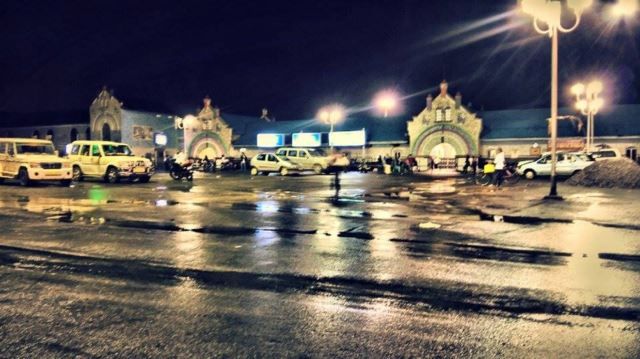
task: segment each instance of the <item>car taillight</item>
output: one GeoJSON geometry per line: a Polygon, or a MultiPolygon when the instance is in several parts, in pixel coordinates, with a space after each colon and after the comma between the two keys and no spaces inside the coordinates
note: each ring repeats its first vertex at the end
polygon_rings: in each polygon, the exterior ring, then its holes
{"type": "Polygon", "coordinates": [[[40,163],[30,163],[29,166],[31,168],[39,168],[41,167],[40,163]]]}

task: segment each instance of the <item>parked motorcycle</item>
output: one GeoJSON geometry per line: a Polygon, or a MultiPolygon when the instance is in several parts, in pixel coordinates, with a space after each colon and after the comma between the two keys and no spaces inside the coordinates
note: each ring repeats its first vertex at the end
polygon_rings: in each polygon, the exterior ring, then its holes
{"type": "Polygon", "coordinates": [[[174,162],[171,167],[169,174],[171,178],[178,181],[184,179],[189,181],[193,181],[193,176],[194,170],[192,165],[183,166],[174,162]]]}

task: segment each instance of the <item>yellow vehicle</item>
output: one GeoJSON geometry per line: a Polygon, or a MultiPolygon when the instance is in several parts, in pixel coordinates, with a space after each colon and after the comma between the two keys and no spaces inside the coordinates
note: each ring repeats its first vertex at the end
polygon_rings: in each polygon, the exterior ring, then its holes
{"type": "Polygon", "coordinates": [[[107,141],[76,141],[71,144],[71,149],[68,156],[72,163],[74,181],[80,181],[86,178],[97,178],[109,183],[116,183],[125,178],[131,181],[137,180],[143,183],[148,182],[154,173],[154,169],[150,160],[139,156],[135,156],[130,148],[127,144],[107,141]]]}
{"type": "Polygon", "coordinates": [[[25,138],[0,138],[0,181],[7,179],[17,179],[22,186],[27,186],[36,181],[58,181],[65,186],[69,186],[72,178],[72,172],[71,163],[68,159],[60,158],[57,153],[52,142],[48,140],[33,139],[25,138]]]}

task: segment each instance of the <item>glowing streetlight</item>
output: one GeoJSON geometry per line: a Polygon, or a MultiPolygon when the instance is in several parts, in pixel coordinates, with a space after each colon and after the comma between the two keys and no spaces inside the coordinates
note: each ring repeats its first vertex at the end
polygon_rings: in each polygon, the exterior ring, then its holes
{"type": "Polygon", "coordinates": [[[566,0],[566,5],[573,13],[575,19],[573,25],[569,27],[564,27],[561,20],[563,8],[560,0],[520,0],[521,7],[522,11],[533,18],[533,26],[538,33],[549,36],[552,42],[551,91],[551,151],[552,155],[551,168],[551,186],[549,195],[545,198],[552,199],[561,199],[557,193],[556,164],[557,166],[557,127],[558,95],[558,32],[567,33],[576,29],[580,23],[582,13],[591,5],[593,0],[566,0]]]}
{"type": "Polygon", "coordinates": [[[334,124],[343,120],[345,116],[346,111],[342,105],[334,104],[336,105],[332,105],[324,107],[318,112],[317,117],[320,121],[330,125],[330,137],[333,132],[334,124]]]}
{"type": "Polygon", "coordinates": [[[571,88],[572,93],[576,96],[576,107],[583,115],[587,116],[587,127],[586,144],[585,146],[587,151],[591,151],[594,141],[594,120],[595,116],[604,105],[604,101],[599,96],[603,89],[603,84],[599,81],[593,81],[586,86],[580,82],[571,88]]]}
{"type": "Polygon", "coordinates": [[[400,101],[399,96],[396,92],[392,91],[383,91],[376,95],[373,102],[374,106],[381,112],[383,113],[384,117],[388,117],[389,113],[394,111],[398,106],[400,101]]]}
{"type": "Polygon", "coordinates": [[[611,12],[614,17],[624,17],[633,16],[639,9],[638,0],[618,0],[611,8],[611,12]]]}

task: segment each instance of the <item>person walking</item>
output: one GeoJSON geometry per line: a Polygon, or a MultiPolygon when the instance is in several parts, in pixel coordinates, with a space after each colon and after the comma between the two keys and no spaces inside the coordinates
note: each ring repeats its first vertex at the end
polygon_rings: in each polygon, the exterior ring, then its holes
{"type": "Polygon", "coordinates": [[[497,153],[495,157],[495,185],[496,187],[500,187],[503,183],[506,161],[504,153],[501,147],[497,148],[497,153]]]}

